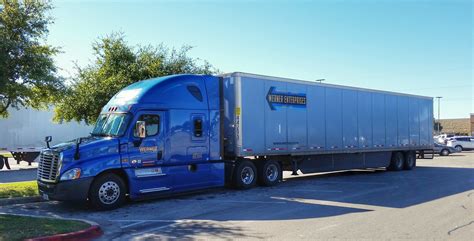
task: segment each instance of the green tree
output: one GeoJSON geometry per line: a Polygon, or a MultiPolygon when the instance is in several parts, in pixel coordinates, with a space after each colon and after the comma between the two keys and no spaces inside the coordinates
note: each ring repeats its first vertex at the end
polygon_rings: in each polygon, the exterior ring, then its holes
{"type": "Polygon", "coordinates": [[[52,19],[46,15],[51,8],[49,1],[42,1],[26,0],[22,1],[14,0],[0,0],[0,116],[4,117],[8,116],[8,108],[31,107],[38,109],[46,107],[57,99],[64,88],[63,81],[57,74],[57,69],[54,64],[53,57],[58,53],[58,49],[44,43],[48,32],[48,24],[52,23],[52,19]]]}
{"type": "Polygon", "coordinates": [[[142,80],[160,76],[184,73],[207,74],[215,73],[217,70],[206,61],[189,57],[188,53],[191,47],[185,46],[179,49],[170,49],[161,44],[157,46],[130,46],[125,40],[123,35],[116,33],[100,39],[93,43],[92,47],[95,60],[84,68],[77,67],[77,73],[62,100],[56,105],[55,112],[55,121],[69,121],[74,120],[89,123],[95,123],[96,119],[102,108],[114,94],[123,88],[135,82],[142,80]]]}

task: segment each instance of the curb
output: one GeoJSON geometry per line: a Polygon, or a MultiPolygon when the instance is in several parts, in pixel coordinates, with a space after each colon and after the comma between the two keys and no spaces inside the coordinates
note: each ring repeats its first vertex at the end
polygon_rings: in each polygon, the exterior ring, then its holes
{"type": "Polygon", "coordinates": [[[0,206],[3,206],[17,204],[31,203],[36,202],[41,202],[43,201],[40,196],[34,196],[32,197],[25,197],[7,198],[1,198],[0,201],[0,206]]]}
{"type": "MultiPolygon", "coordinates": [[[[52,219],[68,220],[79,221],[87,223],[91,225],[91,226],[85,229],[73,232],[40,237],[25,239],[25,241],[56,241],[75,240],[88,241],[100,237],[103,233],[102,229],[101,229],[100,225],[95,222],[87,220],[82,219],[66,218],[54,218],[52,219]]],[[[0,214],[23,216],[37,218],[50,218],[52,217],[21,214],[15,214],[0,212],[0,214]]]]}
{"type": "Polygon", "coordinates": [[[58,234],[50,236],[39,237],[35,238],[27,239],[24,241],[53,241],[74,240],[81,240],[85,241],[87,240],[91,240],[95,238],[100,237],[103,233],[99,225],[94,225],[86,229],[74,232],[66,233],[62,234],[58,234]]]}

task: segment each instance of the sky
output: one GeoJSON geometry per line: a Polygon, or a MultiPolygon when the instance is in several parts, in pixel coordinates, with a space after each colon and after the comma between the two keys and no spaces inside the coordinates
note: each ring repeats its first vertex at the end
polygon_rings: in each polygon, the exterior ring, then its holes
{"type": "MultiPolygon", "coordinates": [[[[313,81],[322,78],[328,83],[430,96],[442,96],[440,118],[467,118],[473,111],[474,93],[473,80],[473,32],[474,28],[473,5],[472,0],[392,0],[382,0],[258,1],[90,1],[64,1],[53,1],[54,8],[50,13],[55,22],[49,27],[50,32],[47,41],[51,45],[61,47],[62,53],[55,59],[64,76],[74,76],[74,62],[83,67],[93,60],[91,44],[99,38],[115,32],[122,32],[130,45],[157,45],[161,43],[169,47],[194,46],[189,55],[208,61],[222,72],[243,72],[313,81]]],[[[434,101],[434,113],[436,118],[438,105],[434,101]]]]}

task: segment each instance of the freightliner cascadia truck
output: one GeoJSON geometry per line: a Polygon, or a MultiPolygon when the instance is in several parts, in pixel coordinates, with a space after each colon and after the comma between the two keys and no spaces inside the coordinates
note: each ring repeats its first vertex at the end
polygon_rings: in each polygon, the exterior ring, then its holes
{"type": "Polygon", "coordinates": [[[38,186],[43,199],[84,201],[88,200],[96,209],[111,209],[119,207],[127,199],[133,200],[174,194],[224,186],[247,189],[256,185],[269,186],[278,184],[282,179],[283,171],[309,173],[368,168],[386,168],[393,171],[408,170],[416,167],[416,157],[422,157],[424,152],[432,149],[432,98],[405,94],[242,73],[238,72],[219,76],[203,75],[173,75],[136,82],[120,91],[103,107],[90,136],[49,147],[50,137],[46,137],[47,148],[41,151],[38,172],[38,186]]]}

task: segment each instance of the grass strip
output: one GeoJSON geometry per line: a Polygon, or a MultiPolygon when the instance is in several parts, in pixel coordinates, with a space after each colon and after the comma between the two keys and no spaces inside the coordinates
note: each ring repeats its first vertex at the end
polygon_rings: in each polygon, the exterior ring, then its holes
{"type": "Polygon", "coordinates": [[[35,181],[26,181],[24,182],[2,183],[0,185],[0,198],[26,197],[36,196],[40,194],[38,194],[38,189],[37,182],[35,181]]]}
{"type": "Polygon", "coordinates": [[[66,220],[47,218],[26,217],[24,216],[6,215],[0,214],[0,241],[10,241],[23,240],[29,238],[41,237],[64,233],[74,232],[88,228],[90,225],[86,223],[78,221],[66,220]]]}

